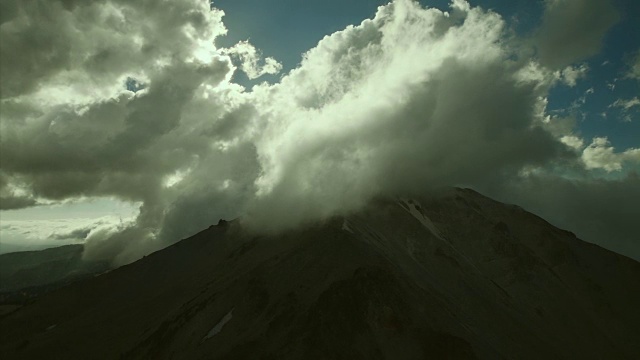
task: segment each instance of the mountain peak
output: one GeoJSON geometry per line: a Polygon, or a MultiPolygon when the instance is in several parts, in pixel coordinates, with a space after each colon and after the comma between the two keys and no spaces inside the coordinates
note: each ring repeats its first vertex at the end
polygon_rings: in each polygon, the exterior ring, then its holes
{"type": "Polygon", "coordinates": [[[85,358],[100,354],[105,358],[205,358],[222,359],[269,358],[290,359],[412,359],[428,357],[466,359],[527,358],[637,358],[639,341],[640,263],[586,243],[519,208],[494,201],[468,189],[451,189],[427,198],[377,199],[360,211],[276,235],[253,235],[242,230],[242,223],[221,221],[208,229],[130,265],[54,292],[2,319],[0,347],[6,358],[35,358],[53,354],[65,358],[85,358]]]}

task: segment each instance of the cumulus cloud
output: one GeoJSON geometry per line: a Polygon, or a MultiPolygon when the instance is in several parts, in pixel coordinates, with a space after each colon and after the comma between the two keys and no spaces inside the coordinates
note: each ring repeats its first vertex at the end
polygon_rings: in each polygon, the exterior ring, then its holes
{"type": "Polygon", "coordinates": [[[253,218],[262,227],[291,225],[308,218],[316,218],[357,207],[377,193],[419,192],[430,186],[479,181],[507,171],[515,171],[526,164],[540,164],[563,153],[564,147],[543,128],[538,112],[545,88],[535,78],[524,74],[528,63],[510,62],[514,50],[505,45],[504,21],[497,15],[466,6],[454,6],[450,15],[434,9],[422,9],[417,3],[398,1],[379,10],[375,18],[326,37],[304,57],[301,66],[282,79],[279,84],[254,90],[259,106],[268,109],[260,122],[262,136],[255,142],[263,171],[257,182],[258,196],[252,205],[253,218]],[[268,216],[267,208],[290,214],[276,220],[268,216]]]}
{"type": "Polygon", "coordinates": [[[3,56],[0,62],[0,74],[2,78],[1,92],[4,99],[36,91],[46,82],[50,85],[58,85],[62,88],[69,86],[79,93],[86,91],[93,96],[103,92],[109,95],[109,85],[113,85],[113,80],[125,75],[141,73],[150,68],[159,68],[178,60],[184,60],[190,56],[206,56],[212,45],[206,43],[210,38],[222,34],[226,31],[221,22],[222,11],[209,11],[209,5],[205,2],[194,0],[167,2],[158,7],[155,2],[146,0],[135,1],[107,0],[87,2],[79,1],[54,1],[28,0],[17,2],[3,17],[3,27],[0,37],[3,49],[10,49],[12,56],[3,56]]]}
{"type": "Polygon", "coordinates": [[[622,170],[624,162],[640,163],[640,148],[632,148],[617,154],[606,137],[596,137],[589,146],[585,148],[582,155],[582,159],[584,162],[587,169],[603,169],[609,172],[618,171],[622,170]]]}
{"type": "Polygon", "coordinates": [[[546,66],[559,69],[598,53],[601,47],[604,37],[609,29],[619,20],[620,15],[610,0],[545,0],[545,9],[541,25],[535,38],[540,62],[546,66]]]}
{"type": "Polygon", "coordinates": [[[230,55],[233,59],[237,59],[240,63],[239,67],[246,74],[249,79],[255,79],[266,74],[276,74],[280,72],[283,66],[278,61],[271,57],[264,58],[264,64],[260,65],[259,63],[262,57],[259,51],[247,41],[242,41],[230,48],[223,51],[223,53],[230,55]]]}
{"type": "MultiPolygon", "coordinates": [[[[410,0],[397,0],[380,8],[374,17],[325,37],[304,55],[302,63],[275,84],[262,83],[249,92],[231,81],[236,67],[252,78],[281,71],[276,59],[261,59],[261,53],[246,41],[225,49],[215,47],[215,38],[225,33],[221,12],[198,0],[181,0],[154,7],[151,1],[106,0],[91,2],[29,0],[2,14],[2,46],[15,55],[2,61],[0,164],[3,195],[58,202],[69,198],[109,196],[141,204],[136,219],[92,228],[79,227],[58,235],[86,235],[85,257],[124,263],[199,231],[221,218],[242,217],[242,222],[255,231],[278,231],[354,210],[377,195],[420,194],[431,188],[450,185],[479,186],[517,181],[525,169],[553,167],[560,162],[582,167],[581,140],[573,135],[570,122],[546,115],[547,92],[558,81],[557,70],[565,67],[565,81],[577,81],[581,70],[520,56],[528,42],[511,34],[500,16],[459,0],[453,2],[448,12],[425,8],[410,0]]],[[[623,160],[592,154],[589,158],[602,168],[623,160]]],[[[587,148],[607,153],[607,143],[587,148]]],[[[543,26],[555,25],[552,11],[543,26]]]]}
{"type": "MultiPolygon", "coordinates": [[[[12,55],[2,57],[1,155],[3,208],[33,205],[37,199],[60,200],[79,197],[114,196],[124,200],[143,203],[139,217],[126,234],[134,234],[123,247],[138,246],[140,233],[148,233],[152,239],[161,227],[165,208],[178,193],[164,188],[164,179],[178,171],[185,170],[221,151],[215,147],[215,140],[233,140],[235,123],[242,123],[232,114],[243,111],[241,101],[232,99],[242,90],[228,82],[235,68],[228,57],[215,48],[213,40],[226,31],[221,21],[222,12],[210,8],[208,3],[195,0],[176,1],[159,6],[148,1],[110,1],[80,2],[35,0],[17,3],[17,9],[4,17],[0,36],[3,50],[12,55]],[[145,87],[134,93],[127,89],[129,80],[144,83],[145,87]]],[[[213,183],[209,175],[202,183],[213,183]]]]}
{"type": "Polygon", "coordinates": [[[563,82],[570,87],[576,87],[577,81],[585,77],[589,69],[587,64],[582,64],[578,66],[568,66],[564,69],[563,69],[561,73],[561,77],[563,82]]]}
{"type": "Polygon", "coordinates": [[[581,138],[577,136],[573,135],[565,135],[560,138],[560,139],[564,144],[576,150],[580,150],[583,149],[584,145],[584,140],[581,138]]]}

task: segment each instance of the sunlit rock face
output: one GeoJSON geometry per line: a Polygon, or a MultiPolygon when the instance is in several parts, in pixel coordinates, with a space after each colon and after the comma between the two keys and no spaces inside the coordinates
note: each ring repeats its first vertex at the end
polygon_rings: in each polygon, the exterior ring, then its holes
{"type": "Polygon", "coordinates": [[[265,236],[246,231],[241,220],[222,222],[174,245],[112,272],[63,288],[13,312],[0,320],[0,349],[4,359],[55,357],[61,358],[190,359],[416,359],[428,358],[481,359],[572,359],[632,359],[638,356],[640,312],[640,263],[583,241],[521,208],[497,202],[468,189],[447,189],[428,196],[377,199],[357,212],[286,232],[265,236]]]}

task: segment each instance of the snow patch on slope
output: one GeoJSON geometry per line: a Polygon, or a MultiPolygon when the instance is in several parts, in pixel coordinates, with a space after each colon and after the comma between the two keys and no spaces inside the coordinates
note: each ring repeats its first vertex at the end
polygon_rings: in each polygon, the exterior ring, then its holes
{"type": "Polygon", "coordinates": [[[417,202],[417,201],[405,198],[401,198],[399,202],[402,208],[408,212],[415,218],[437,238],[442,239],[440,232],[430,219],[418,208],[422,206],[417,202]]]}
{"type": "Polygon", "coordinates": [[[343,222],[342,227],[341,229],[353,234],[354,234],[354,231],[350,228],[349,223],[347,219],[344,219],[343,222]]]}
{"type": "Polygon", "coordinates": [[[234,309],[233,309],[223,317],[208,333],[203,339],[203,341],[208,339],[216,335],[221,332],[222,328],[231,320],[233,316],[232,313],[234,309]]]}
{"type": "Polygon", "coordinates": [[[422,207],[418,201],[412,199],[400,198],[399,202],[398,202],[401,207],[415,218],[437,238],[447,245],[449,247],[463,260],[480,273],[480,271],[472,261],[454,246],[452,242],[441,235],[440,231],[431,220],[421,211],[422,207]]]}

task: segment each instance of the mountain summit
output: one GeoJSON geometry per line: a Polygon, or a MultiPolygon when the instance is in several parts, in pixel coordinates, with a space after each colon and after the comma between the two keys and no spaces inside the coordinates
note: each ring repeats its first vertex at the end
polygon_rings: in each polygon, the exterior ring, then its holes
{"type": "Polygon", "coordinates": [[[102,275],[61,288],[0,319],[0,354],[6,359],[366,359],[640,359],[640,263],[585,242],[518,207],[499,203],[468,189],[452,189],[436,196],[420,199],[380,199],[356,213],[278,235],[263,236],[249,235],[238,221],[223,222],[131,264],[102,275]]]}

